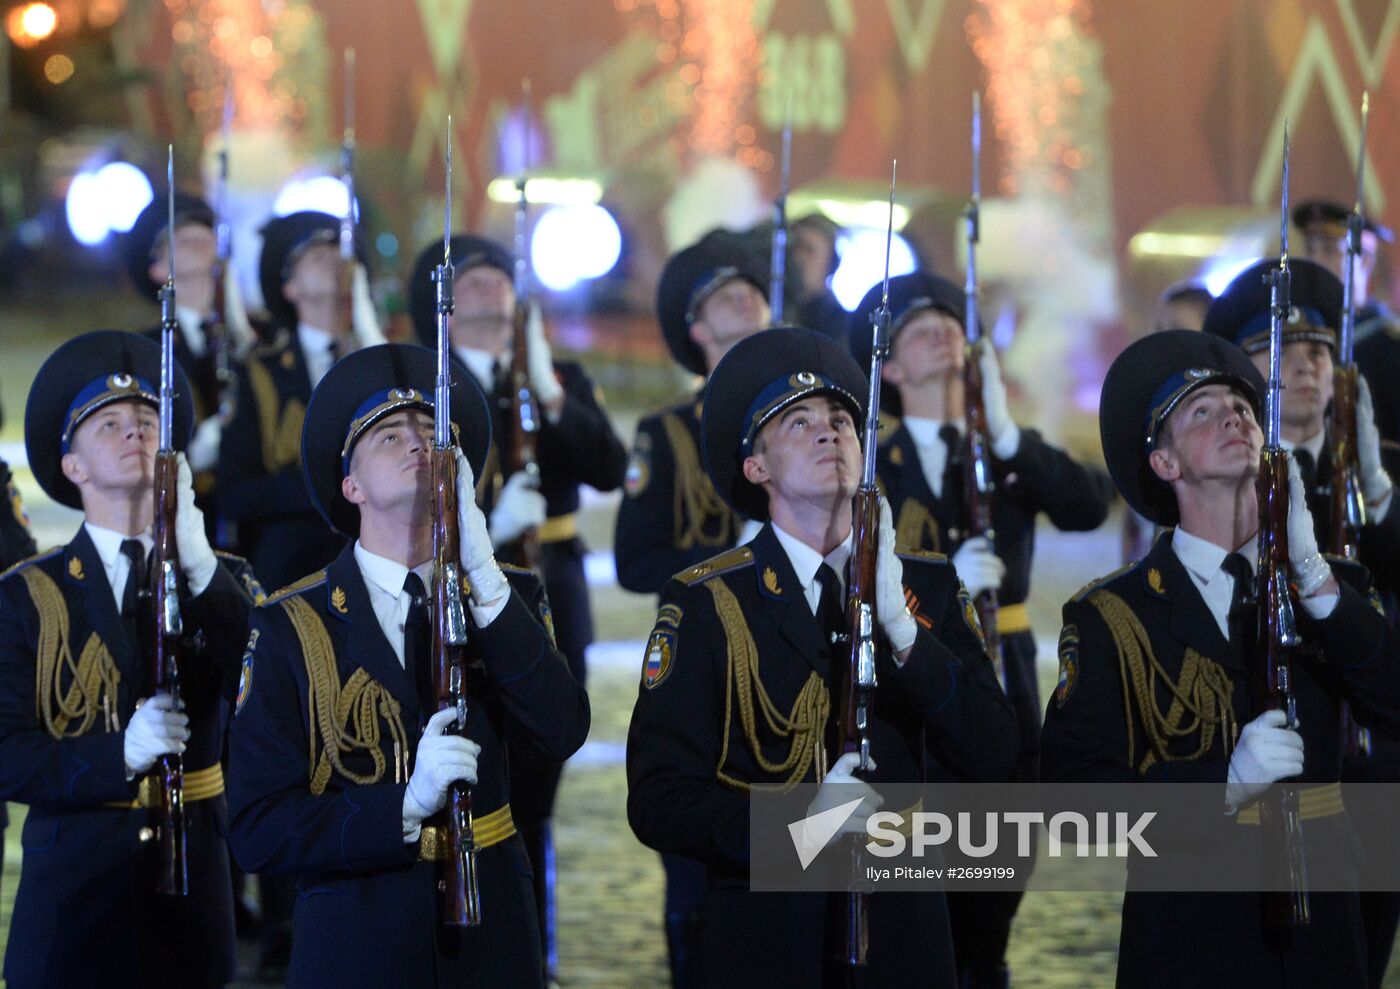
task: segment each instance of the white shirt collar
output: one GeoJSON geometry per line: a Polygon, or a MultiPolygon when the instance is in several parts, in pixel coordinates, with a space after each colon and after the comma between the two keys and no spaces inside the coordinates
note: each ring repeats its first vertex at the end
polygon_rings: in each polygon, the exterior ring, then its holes
{"type": "Polygon", "coordinates": [[[852,551],[853,531],[825,557],[815,549],[773,523],[774,532],[788,556],[798,579],[805,592],[814,583],[818,569],[824,562],[831,566],[844,588],[846,567],[852,551]]]}
{"type": "Polygon", "coordinates": [[[931,446],[936,442],[942,445],[943,441],[939,433],[945,424],[951,424],[958,430],[960,435],[964,433],[965,429],[964,419],[955,419],[947,422],[940,420],[922,417],[904,416],[902,421],[917,446],[931,446]]]}
{"type": "MultiPolygon", "coordinates": [[[[1229,551],[1207,540],[1189,533],[1179,526],[1173,530],[1172,548],[1186,569],[1202,582],[1208,584],[1223,574],[1222,564],[1229,551]]],[[[1256,569],[1257,553],[1257,540],[1251,536],[1243,545],[1235,550],[1249,562],[1252,570],[1256,569]]]]}
{"type": "Polygon", "coordinates": [[[335,340],[335,335],[328,331],[299,322],[297,329],[298,339],[301,346],[306,353],[326,354],[330,352],[335,340]]]}
{"type": "Polygon", "coordinates": [[[186,344],[196,357],[204,356],[206,349],[206,337],[203,327],[203,315],[189,306],[177,305],[176,313],[178,322],[184,337],[186,344]]]}
{"type": "Polygon", "coordinates": [[[122,542],[133,537],[140,541],[145,551],[148,555],[153,547],[153,539],[148,529],[135,536],[131,536],[106,528],[98,526],[90,522],[84,522],[84,526],[105,568],[110,571],[122,556],[121,549],[122,542]]]}
{"type": "Polygon", "coordinates": [[[490,391],[494,385],[496,362],[497,358],[485,350],[458,346],[453,348],[456,355],[465,365],[485,391],[490,391]]]}
{"type": "MultiPolygon", "coordinates": [[[[367,584],[371,584],[387,594],[397,598],[403,591],[405,581],[410,568],[398,562],[369,551],[357,540],[353,550],[356,561],[367,584]]],[[[427,588],[432,568],[432,561],[429,559],[413,569],[427,588]]]]}
{"type": "Polygon", "coordinates": [[[1284,439],[1280,439],[1282,447],[1290,452],[1296,449],[1306,450],[1313,458],[1314,464],[1319,464],[1324,443],[1326,439],[1326,432],[1325,427],[1309,438],[1300,443],[1292,443],[1284,439]]]}

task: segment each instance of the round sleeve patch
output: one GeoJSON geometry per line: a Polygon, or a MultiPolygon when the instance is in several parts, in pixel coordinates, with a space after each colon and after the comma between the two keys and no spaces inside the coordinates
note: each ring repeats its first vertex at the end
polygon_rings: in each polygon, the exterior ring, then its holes
{"type": "Polygon", "coordinates": [[[1063,707],[1075,688],[1078,677],[1078,651],[1079,637],[1076,624],[1067,624],[1062,630],[1059,641],[1058,653],[1059,659],[1059,677],[1055,693],[1057,707],[1063,707]]]}

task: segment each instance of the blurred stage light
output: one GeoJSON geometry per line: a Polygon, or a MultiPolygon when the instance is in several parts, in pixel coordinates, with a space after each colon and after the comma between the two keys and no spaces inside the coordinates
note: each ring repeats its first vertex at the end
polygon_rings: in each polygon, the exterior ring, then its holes
{"type": "Polygon", "coordinates": [[[1212,296],[1218,297],[1236,276],[1261,258],[1254,256],[1226,256],[1214,259],[1202,268],[1197,277],[1203,282],[1212,296]]]}
{"type": "Polygon", "coordinates": [[[126,162],[109,162],[96,170],[79,172],[70,183],[65,202],[65,213],[70,230],[79,242],[89,246],[101,243],[112,233],[123,233],[129,230],[141,212],[153,199],[152,186],[143,171],[126,162]]]}
{"type": "Polygon", "coordinates": [[[60,85],[66,82],[73,76],[75,69],[74,61],[66,55],[58,54],[49,57],[44,64],[44,75],[49,82],[55,85],[60,85]]]}
{"type": "MultiPolygon", "coordinates": [[[[838,238],[836,248],[841,261],[831,280],[831,288],[841,305],[848,311],[854,311],[870,287],[883,279],[885,267],[886,228],[855,227],[846,229],[838,238]]],[[[916,258],[910,245],[900,234],[894,233],[890,244],[889,271],[891,277],[911,273],[916,269],[916,258]]]]}
{"type": "Polygon", "coordinates": [[[283,216],[306,210],[318,211],[337,217],[345,216],[348,201],[346,188],[338,177],[327,175],[313,175],[291,179],[278,194],[273,207],[274,216],[283,216]]]}
{"type": "Polygon", "coordinates": [[[52,5],[42,2],[32,2],[12,9],[7,16],[6,21],[7,31],[12,41],[21,48],[31,48],[52,36],[58,25],[57,13],[52,5]]]}
{"type": "MultiPolygon", "coordinates": [[[[593,205],[600,202],[603,192],[602,184],[594,179],[544,176],[529,177],[527,188],[527,196],[530,203],[564,205],[593,205]]],[[[490,201],[512,205],[518,201],[519,195],[515,178],[497,177],[488,184],[487,194],[490,201]]]]}
{"type": "Polygon", "coordinates": [[[567,291],[581,281],[599,278],[612,270],[621,255],[621,232],[616,222],[606,209],[596,205],[551,206],[539,218],[531,238],[531,258],[534,271],[542,284],[553,291],[567,291]]]}

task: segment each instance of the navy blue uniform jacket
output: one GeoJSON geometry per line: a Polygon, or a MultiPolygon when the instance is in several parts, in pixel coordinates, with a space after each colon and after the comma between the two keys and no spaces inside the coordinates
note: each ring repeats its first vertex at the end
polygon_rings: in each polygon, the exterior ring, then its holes
{"type": "Polygon", "coordinates": [[[211,583],[198,598],[182,597],[182,618],[191,647],[179,669],[191,734],[185,755],[189,896],[181,900],[155,894],[155,844],[140,840],[150,812],[134,807],[139,781],[127,782],[123,750],[124,732],[138,700],[151,695],[149,664],[129,640],[101,561],[85,528],[66,546],[26,561],[0,578],[0,798],[30,805],[22,833],[23,865],[5,959],[5,978],[11,987],[151,986],[221,987],[235,976],[235,939],[227,844],[227,807],[218,768],[223,749],[228,703],[253,600],[262,593],[244,561],[224,555],[211,583]],[[218,776],[217,794],[195,799],[194,781],[218,776]]]}
{"type": "MultiPolygon", "coordinates": [[[[423,721],[416,691],[379,625],[351,547],[324,570],[280,592],[254,613],[230,741],[231,841],[239,864],[248,872],[293,875],[297,888],[288,986],[537,986],[543,977],[529,862],[518,836],[505,836],[478,853],[483,923],[479,928],[447,929],[441,925],[436,863],[420,860],[421,843],[404,843],[401,807],[423,721]],[[302,647],[306,629],[320,629],[321,656],[302,647]]],[[[482,842],[486,820],[500,820],[509,800],[507,752],[502,740],[508,721],[546,757],[561,762],[582,744],[589,726],[588,696],[572,678],[547,629],[548,612],[539,583],[531,574],[511,568],[512,598],[493,623],[470,633],[466,735],[482,746],[472,804],[482,842]]]]}

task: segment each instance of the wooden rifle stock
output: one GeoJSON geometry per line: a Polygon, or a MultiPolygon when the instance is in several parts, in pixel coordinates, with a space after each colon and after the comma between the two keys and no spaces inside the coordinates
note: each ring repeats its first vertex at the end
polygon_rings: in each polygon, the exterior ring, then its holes
{"type": "MultiPolygon", "coordinates": [[[[853,513],[853,548],[846,605],[846,621],[849,656],[841,686],[839,725],[841,754],[859,753],[861,769],[865,769],[869,754],[869,734],[878,618],[876,596],[880,518],[878,489],[862,485],[855,498],[853,513]]],[[[864,876],[862,839],[855,835],[845,837],[851,862],[852,887],[847,896],[846,925],[846,963],[853,966],[867,965],[869,938],[869,887],[858,882],[864,876]]]]}
{"type": "MultiPolygon", "coordinates": [[[[1284,710],[1291,728],[1298,722],[1291,680],[1293,654],[1300,643],[1294,625],[1293,604],[1288,583],[1289,563],[1287,529],[1289,508],[1288,463],[1282,450],[1265,448],[1261,455],[1261,467],[1257,485],[1260,513],[1257,589],[1258,615],[1258,661],[1256,665],[1256,711],[1284,710]]],[[[1306,857],[1299,806],[1299,791],[1296,783],[1284,782],[1271,787],[1260,800],[1260,823],[1271,859],[1285,862],[1289,881],[1289,893],[1270,895],[1269,913],[1274,921],[1300,927],[1310,922],[1306,857]]]]}
{"type": "MultiPolygon", "coordinates": [[[[502,467],[505,478],[522,471],[538,481],[537,443],[539,430],[539,405],[529,379],[530,349],[528,323],[531,307],[529,301],[518,298],[513,317],[510,381],[509,432],[509,454],[502,467]]],[[[525,531],[512,545],[503,551],[504,556],[526,569],[538,570],[540,547],[537,530],[532,528],[525,531]]]]}
{"type": "MultiPolygon", "coordinates": [[[[459,734],[465,720],[466,700],[461,629],[453,628],[454,614],[461,615],[461,583],[458,577],[460,537],[458,525],[455,448],[434,448],[430,457],[435,512],[433,544],[434,566],[433,676],[439,709],[456,709],[458,722],[447,731],[459,734]]],[[[446,804],[441,814],[449,847],[438,886],[443,896],[444,922],[450,926],[477,926],[482,922],[477,865],[477,849],[473,832],[471,788],[459,780],[449,787],[446,804]]]]}
{"type": "MultiPolygon", "coordinates": [[[[1331,443],[1330,512],[1326,551],[1354,560],[1359,556],[1360,529],[1365,523],[1365,504],[1361,488],[1357,443],[1356,405],[1358,393],[1358,370],[1356,364],[1338,364],[1334,370],[1334,394],[1330,409],[1328,438],[1331,443]]],[[[1369,757],[1371,753],[1371,732],[1356,721],[1350,703],[1343,699],[1338,708],[1344,754],[1353,757],[1369,757]]]]}
{"type": "MultiPolygon", "coordinates": [[[[148,591],[153,633],[147,639],[151,645],[152,682],[154,693],[169,693],[178,708],[180,696],[179,673],[181,637],[178,596],[178,552],[175,538],[178,462],[174,451],[161,451],[155,460],[155,501],[153,562],[149,574],[148,591]]],[[[150,773],[153,797],[159,797],[151,808],[159,855],[157,892],[181,897],[188,894],[187,844],[183,796],[183,770],[181,754],[160,755],[150,773]]]]}
{"type": "MultiPolygon", "coordinates": [[[[965,540],[984,537],[994,546],[995,536],[992,515],[992,495],[995,488],[983,395],[983,380],[975,347],[968,346],[964,372],[966,437],[964,442],[965,468],[963,476],[963,532],[965,540]]],[[[998,590],[993,588],[980,592],[973,601],[981,626],[986,649],[1004,691],[1007,687],[1004,660],[998,628],[998,590]]]]}

